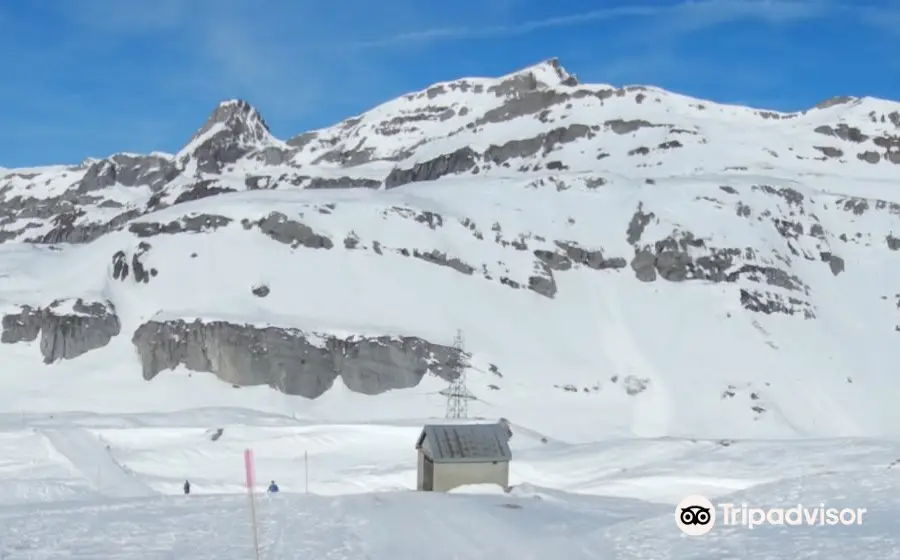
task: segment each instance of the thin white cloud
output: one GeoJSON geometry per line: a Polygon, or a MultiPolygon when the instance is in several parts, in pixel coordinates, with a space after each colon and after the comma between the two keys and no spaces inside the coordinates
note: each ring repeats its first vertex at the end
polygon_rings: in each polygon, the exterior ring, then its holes
{"type": "Polygon", "coordinates": [[[820,0],[688,0],[682,3],[663,5],[632,5],[599,9],[585,12],[501,25],[433,28],[403,33],[368,41],[354,42],[346,46],[357,48],[372,48],[465,39],[523,35],[545,29],[581,26],[600,21],[631,18],[658,21],[668,34],[686,33],[733,21],[754,20],[775,24],[803,21],[832,14],[845,9],[842,5],[820,0]]]}
{"type": "Polygon", "coordinates": [[[229,90],[238,96],[250,96],[252,101],[263,105],[283,115],[293,112],[301,112],[320,99],[325,88],[321,81],[321,75],[315,71],[316,61],[297,57],[288,49],[236,21],[222,19],[204,29],[201,46],[206,59],[212,62],[217,70],[218,79],[214,82],[217,87],[227,86],[229,90]]]}
{"type": "Polygon", "coordinates": [[[137,33],[152,33],[180,28],[188,19],[192,11],[192,3],[181,0],[155,0],[151,2],[126,2],[106,0],[81,0],[77,2],[63,2],[53,6],[75,23],[85,27],[119,35],[129,35],[137,33]]]}
{"type": "Polygon", "coordinates": [[[435,41],[522,35],[543,29],[577,26],[597,21],[628,17],[641,17],[656,16],[661,12],[661,8],[650,6],[626,6],[596,10],[577,14],[565,15],[511,24],[486,26],[465,26],[428,29],[403,33],[370,41],[354,42],[353,47],[380,47],[419,42],[430,42],[435,41]]]}

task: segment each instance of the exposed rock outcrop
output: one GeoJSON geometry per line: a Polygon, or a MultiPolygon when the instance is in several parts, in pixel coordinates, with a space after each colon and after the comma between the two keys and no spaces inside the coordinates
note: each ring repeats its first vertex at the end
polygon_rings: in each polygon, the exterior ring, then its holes
{"type": "Polygon", "coordinates": [[[45,308],[35,308],[28,306],[22,306],[19,312],[5,315],[2,320],[2,331],[0,342],[8,344],[34,341],[40,334],[40,350],[46,364],[63,359],[73,359],[87,352],[106,346],[112,338],[119,334],[121,326],[113,305],[109,302],[86,302],[80,298],[75,300],[56,300],[45,308]]]}
{"type": "MultiPolygon", "coordinates": [[[[753,248],[748,247],[744,249],[710,247],[701,239],[688,232],[677,232],[650,245],[636,248],[631,265],[637,279],[644,282],[654,282],[658,277],[673,282],[700,280],[717,283],[722,282],[730,283],[747,282],[763,285],[756,289],[741,289],[740,302],[745,309],[768,314],[781,313],[792,315],[800,313],[806,318],[815,318],[814,306],[805,299],[811,290],[799,277],[759,259],[753,248]],[[772,289],[796,293],[790,296],[777,293],[772,289]]],[[[822,253],[821,260],[828,263],[834,275],[843,271],[843,260],[834,255],[822,253]]]]}
{"type": "Polygon", "coordinates": [[[246,229],[256,227],[263,233],[274,240],[295,248],[302,246],[309,248],[333,249],[334,244],[329,237],[315,233],[310,227],[302,223],[288,218],[285,214],[278,212],[272,212],[265,217],[254,222],[244,219],[241,225],[246,229]]]}
{"type": "Polygon", "coordinates": [[[313,399],[319,397],[330,388],[338,377],[353,391],[369,395],[379,394],[389,390],[415,387],[428,372],[450,381],[456,374],[453,367],[461,358],[457,350],[413,337],[395,337],[391,336],[343,338],[281,327],[261,327],[217,321],[211,322],[175,320],[171,321],[150,321],[140,326],[131,338],[140,358],[145,379],[150,380],[164,370],[182,366],[194,371],[213,373],[223,380],[238,386],[267,385],[285,393],[313,399]]]}
{"type": "Polygon", "coordinates": [[[535,251],[535,255],[547,264],[553,270],[567,270],[574,265],[581,265],[595,270],[616,269],[626,268],[627,264],[626,259],[619,257],[605,258],[601,250],[592,250],[583,248],[573,241],[556,241],[556,245],[563,253],[541,250],[535,251]]]}
{"type": "MultiPolygon", "coordinates": [[[[528,139],[512,140],[499,146],[490,146],[483,155],[484,159],[499,164],[514,158],[527,158],[540,153],[545,156],[562,144],[573,142],[579,139],[592,137],[594,133],[589,125],[573,124],[566,127],[560,127],[528,139]]],[[[548,169],[553,167],[548,163],[548,169]]]]}
{"type": "Polygon", "coordinates": [[[236,192],[233,188],[220,185],[218,181],[211,179],[207,179],[193,183],[176,197],[172,204],[178,204],[231,192],[236,192]]]}
{"type": "Polygon", "coordinates": [[[197,169],[207,173],[220,173],[225,165],[232,164],[255,149],[259,149],[268,147],[278,149],[265,144],[271,139],[268,126],[253,106],[243,100],[231,100],[219,104],[188,144],[190,151],[182,155],[179,162],[184,167],[192,158],[196,163],[197,169]]]}
{"type": "Polygon", "coordinates": [[[95,222],[88,219],[82,219],[85,214],[83,210],[75,210],[59,214],[50,221],[54,227],[43,235],[37,237],[29,238],[28,242],[40,244],[54,244],[65,243],[78,244],[89,243],[110,232],[119,229],[132,219],[140,215],[140,211],[134,210],[126,211],[107,222],[95,222]]]}
{"type": "Polygon", "coordinates": [[[728,280],[728,273],[734,263],[734,258],[741,254],[740,249],[725,249],[707,248],[705,242],[688,232],[680,232],[669,236],[654,243],[636,249],[631,265],[637,279],[646,282],[654,281],[658,277],[675,282],[694,279],[722,282],[728,280]],[[691,254],[689,248],[703,248],[708,250],[703,256],[696,257],[691,254]]]}
{"type": "Polygon", "coordinates": [[[481,156],[467,146],[451,153],[439,156],[435,158],[415,165],[408,169],[394,169],[387,176],[384,181],[385,188],[392,188],[415,182],[435,180],[445,175],[456,174],[468,171],[475,167],[481,156]]]}
{"type": "Polygon", "coordinates": [[[116,252],[112,258],[111,277],[116,280],[124,281],[130,277],[136,283],[148,283],[152,277],[156,277],[158,273],[157,269],[145,265],[143,257],[152,249],[151,244],[140,241],[129,262],[125,251],[121,250],[116,252]]]}
{"type": "Polygon", "coordinates": [[[193,214],[167,223],[149,222],[140,221],[129,224],[128,230],[138,237],[150,237],[162,234],[173,234],[185,232],[197,233],[211,231],[226,226],[234,220],[224,216],[208,214],[193,214]]]}
{"type": "MultiPolygon", "coordinates": [[[[593,137],[600,126],[591,127],[581,124],[574,124],[564,127],[559,127],[531,138],[511,140],[501,145],[492,145],[482,153],[475,152],[471,147],[465,147],[418,164],[406,169],[394,168],[385,179],[384,184],[388,189],[415,182],[431,181],[447,175],[460,174],[470,171],[477,172],[476,166],[482,161],[494,164],[505,164],[508,160],[518,158],[528,158],[539,153],[545,156],[562,144],[573,142],[580,139],[593,137]]],[[[563,168],[559,162],[555,162],[557,168],[563,168]]],[[[547,167],[553,169],[553,161],[547,167]]]]}
{"type": "Polygon", "coordinates": [[[155,155],[116,154],[107,159],[95,162],[91,164],[78,184],[76,190],[77,194],[85,194],[119,184],[126,187],[147,186],[153,193],[177,176],[179,172],[173,161],[167,158],[155,155]]]}

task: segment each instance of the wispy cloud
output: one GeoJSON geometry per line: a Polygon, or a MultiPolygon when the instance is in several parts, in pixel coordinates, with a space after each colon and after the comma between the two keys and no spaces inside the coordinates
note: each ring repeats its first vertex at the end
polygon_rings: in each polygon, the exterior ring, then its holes
{"type": "MultiPolygon", "coordinates": [[[[259,9],[259,3],[239,0],[157,0],[153,2],[124,3],[110,0],[83,0],[77,3],[61,3],[58,8],[61,16],[96,42],[104,42],[117,48],[133,50],[136,40],[166,38],[155,50],[168,49],[169,66],[145,71],[145,79],[153,85],[157,95],[166,94],[174,99],[208,102],[226,97],[246,97],[283,113],[306,107],[322,93],[324,71],[314,72],[312,66],[320,62],[302,52],[310,43],[296,39],[308,33],[303,5],[286,6],[286,12],[259,9]],[[284,33],[285,22],[294,20],[295,38],[284,33]]],[[[135,58],[139,65],[144,59],[135,58]]]]}
{"type": "Polygon", "coordinates": [[[842,67],[830,75],[828,90],[842,88],[856,68],[855,82],[888,84],[880,92],[890,91],[893,60],[886,54],[881,78],[867,78],[857,61],[871,61],[892,48],[900,31],[900,7],[897,0],[570,0],[455,0],[450,11],[446,0],[332,0],[323,3],[286,0],[156,0],[152,3],[115,0],[80,0],[76,2],[0,2],[0,52],[14,52],[6,66],[17,79],[0,82],[0,105],[17,109],[1,116],[0,152],[15,153],[38,136],[93,138],[69,149],[97,152],[124,147],[122,138],[144,137],[129,149],[152,143],[154,148],[175,149],[219,99],[242,96],[257,105],[280,135],[292,135],[309,127],[322,126],[438,80],[468,75],[496,75],[555,55],[586,80],[619,83],[651,83],[682,91],[728,98],[772,96],[800,74],[815,85],[825,58],[842,67]],[[839,46],[828,34],[844,21],[852,37],[839,46]],[[784,32],[783,26],[799,23],[802,33],[784,32]]]}
{"type": "Polygon", "coordinates": [[[469,38],[482,38],[521,35],[544,29],[582,25],[598,21],[626,17],[643,17],[659,15],[660,9],[656,7],[629,6],[604,9],[581,13],[501,25],[446,27],[407,32],[369,41],[352,42],[352,47],[378,47],[419,42],[429,42],[447,40],[457,40],[469,38]]]}
{"type": "MultiPolygon", "coordinates": [[[[87,89],[101,83],[106,95],[77,105],[83,109],[100,111],[110,103],[131,103],[119,110],[156,115],[173,122],[203,118],[196,107],[211,109],[214,102],[231,97],[243,97],[258,105],[274,124],[306,119],[320,111],[322,106],[356,106],[368,102],[371,91],[392,79],[380,71],[380,60],[348,53],[334,46],[372,26],[391,32],[399,25],[421,25],[413,0],[392,0],[388,6],[377,6],[363,0],[337,0],[337,5],[286,1],[232,0],[162,0],[124,4],[118,0],[81,0],[76,3],[63,2],[42,7],[42,14],[19,13],[20,21],[37,28],[53,21],[74,47],[66,49],[47,47],[47,53],[59,59],[50,64],[41,64],[42,75],[32,71],[28,79],[15,84],[16,90],[30,89],[31,106],[43,99],[51,105],[59,92],[74,89],[59,85],[59,76],[68,76],[76,61],[104,61],[102,65],[85,63],[80,73],[87,89]],[[135,91],[125,97],[126,80],[135,91]],[[347,87],[355,80],[368,87],[347,87]]],[[[15,60],[26,70],[47,42],[36,43],[15,60]]],[[[425,0],[431,17],[438,2],[425,0]]],[[[0,99],[5,89],[0,83],[0,99]]]]}
{"type": "Polygon", "coordinates": [[[155,0],[151,2],[120,2],[105,0],[80,0],[82,1],[60,3],[55,6],[62,16],[82,27],[122,36],[128,36],[177,29],[185,25],[194,13],[209,5],[208,0],[195,0],[188,2],[181,0],[155,0]]]}
{"type": "Polygon", "coordinates": [[[235,96],[251,95],[257,103],[262,103],[282,115],[288,115],[292,112],[303,111],[323,95],[326,85],[322,80],[327,75],[320,70],[316,72],[312,66],[315,61],[287,47],[251,31],[236,21],[220,21],[206,30],[202,46],[205,59],[215,66],[219,79],[213,82],[215,87],[227,86],[235,96]]]}
{"type": "Polygon", "coordinates": [[[754,20],[772,24],[792,23],[830,15],[846,9],[843,5],[821,0],[690,0],[681,3],[664,5],[630,5],[605,8],[500,25],[443,27],[425,29],[401,33],[373,40],[356,42],[347,46],[357,48],[388,47],[392,46],[478,38],[486,38],[523,35],[546,29],[582,26],[606,20],[629,19],[663,21],[669,34],[689,32],[734,21],[754,20]]]}

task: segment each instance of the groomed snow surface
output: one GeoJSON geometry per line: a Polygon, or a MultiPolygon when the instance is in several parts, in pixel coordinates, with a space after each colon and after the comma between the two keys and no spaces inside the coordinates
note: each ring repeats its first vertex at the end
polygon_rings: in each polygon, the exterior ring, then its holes
{"type": "Polygon", "coordinates": [[[243,485],[243,449],[253,447],[258,475],[257,517],[262,558],[359,560],[644,558],[653,560],[693,558],[900,558],[896,520],[900,507],[900,468],[890,467],[900,456],[900,443],[865,440],[814,440],[793,442],[632,439],[570,444],[514,424],[510,493],[485,485],[468,487],[445,494],[415,492],[415,440],[423,420],[380,424],[307,424],[296,419],[238,409],[213,409],[154,415],[10,415],[0,418],[0,559],[237,559],[254,557],[249,504],[243,485]],[[861,526],[718,527],[702,537],[683,536],[674,523],[674,506],[689,494],[702,494],[715,501],[763,507],[817,506],[867,508],[861,526]],[[283,492],[272,498],[262,493],[271,478],[278,482],[283,492]],[[192,481],[192,494],[184,497],[181,487],[185,477],[192,481]]]}

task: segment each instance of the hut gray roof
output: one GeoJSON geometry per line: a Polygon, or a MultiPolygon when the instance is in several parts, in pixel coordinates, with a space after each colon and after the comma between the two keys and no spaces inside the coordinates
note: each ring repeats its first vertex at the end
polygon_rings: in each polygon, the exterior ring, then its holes
{"type": "Polygon", "coordinates": [[[503,461],[511,461],[511,452],[508,444],[509,434],[508,428],[501,423],[486,424],[425,425],[416,443],[416,450],[422,450],[434,463],[449,463],[503,461]]]}

